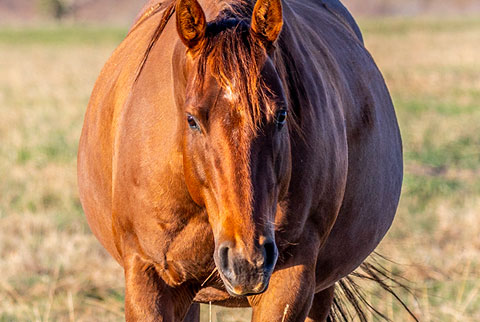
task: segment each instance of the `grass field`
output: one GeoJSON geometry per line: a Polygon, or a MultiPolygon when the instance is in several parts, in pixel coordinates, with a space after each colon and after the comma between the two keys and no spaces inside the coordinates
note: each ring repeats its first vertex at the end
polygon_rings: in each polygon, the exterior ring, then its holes
{"type": "MultiPolygon", "coordinates": [[[[123,273],[119,266],[107,255],[89,231],[78,200],[76,186],[76,150],[84,112],[94,81],[106,59],[125,34],[127,29],[84,27],[47,27],[40,29],[0,29],[0,321],[121,321],[123,317],[123,273]]],[[[409,280],[416,296],[405,294],[405,299],[422,321],[480,321],[480,53],[480,18],[462,18],[445,20],[418,18],[406,20],[386,19],[361,21],[367,46],[383,72],[395,102],[404,142],[406,173],[400,207],[393,227],[378,250],[396,262],[386,265],[409,280]]],[[[389,296],[381,295],[382,301],[372,299],[383,313],[395,321],[409,321],[389,296]]],[[[213,321],[248,321],[248,311],[228,311],[213,307],[213,321]]],[[[208,307],[203,307],[204,321],[208,321],[208,307]]]]}

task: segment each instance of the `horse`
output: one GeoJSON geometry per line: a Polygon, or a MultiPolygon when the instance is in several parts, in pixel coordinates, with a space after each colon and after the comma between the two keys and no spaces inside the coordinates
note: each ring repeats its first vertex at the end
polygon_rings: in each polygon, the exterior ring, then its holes
{"type": "Polygon", "coordinates": [[[351,15],[338,0],[238,0],[150,0],[140,14],[125,39],[113,53],[98,77],[85,116],[78,152],[78,180],[80,199],[92,232],[125,270],[125,316],[127,321],[199,321],[199,303],[252,308],[252,321],[323,321],[330,317],[335,285],[359,266],[373,252],[392,224],[399,200],[403,175],[402,144],[392,100],[381,73],[364,45],[361,33],[351,15]]]}

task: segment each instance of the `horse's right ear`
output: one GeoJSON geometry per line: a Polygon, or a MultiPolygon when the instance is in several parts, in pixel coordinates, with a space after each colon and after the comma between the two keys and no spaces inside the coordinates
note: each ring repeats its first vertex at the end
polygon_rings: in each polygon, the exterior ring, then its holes
{"type": "Polygon", "coordinates": [[[195,0],[179,0],[176,6],[176,24],[178,33],[183,43],[190,49],[196,50],[200,46],[205,37],[206,27],[206,20],[205,15],[199,3],[195,0]]]}
{"type": "Polygon", "coordinates": [[[263,40],[268,44],[273,44],[278,37],[282,29],[283,22],[282,7],[281,0],[257,0],[253,10],[251,22],[251,29],[255,35],[259,37],[263,40]]]}

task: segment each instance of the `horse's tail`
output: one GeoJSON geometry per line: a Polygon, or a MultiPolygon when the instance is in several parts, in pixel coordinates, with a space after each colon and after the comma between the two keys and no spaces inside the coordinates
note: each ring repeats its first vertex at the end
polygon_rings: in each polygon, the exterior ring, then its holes
{"type": "Polygon", "coordinates": [[[394,298],[413,320],[418,322],[418,319],[404,301],[398,295],[397,290],[402,290],[409,294],[413,294],[412,290],[406,285],[407,281],[396,273],[393,273],[380,263],[380,259],[385,260],[385,258],[377,253],[374,253],[353,273],[337,282],[335,290],[334,301],[327,321],[349,321],[358,320],[362,322],[367,322],[372,320],[373,316],[380,320],[392,321],[386,314],[379,311],[366,297],[365,293],[356,281],[361,280],[366,280],[375,283],[384,291],[390,294],[394,298]]]}

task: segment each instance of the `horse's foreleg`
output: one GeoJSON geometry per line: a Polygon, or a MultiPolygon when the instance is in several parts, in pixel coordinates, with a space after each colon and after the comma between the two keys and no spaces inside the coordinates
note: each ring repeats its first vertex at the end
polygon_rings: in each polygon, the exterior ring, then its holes
{"type": "Polygon", "coordinates": [[[253,309],[252,321],[256,322],[289,321],[304,321],[310,309],[315,289],[315,267],[316,255],[318,251],[319,242],[312,239],[303,242],[291,249],[292,256],[275,271],[271,278],[270,284],[266,292],[260,295],[250,297],[249,301],[253,309]]]}
{"type": "Polygon", "coordinates": [[[309,322],[322,322],[326,321],[331,309],[333,303],[334,297],[334,291],[335,287],[334,285],[322,291],[316,294],[315,294],[307,319],[304,321],[309,322]]]}
{"type": "Polygon", "coordinates": [[[172,288],[163,281],[157,272],[154,265],[135,254],[131,256],[124,262],[126,287],[125,296],[125,315],[126,321],[182,321],[186,315],[191,305],[194,294],[188,287],[182,285],[175,288],[172,288]]]}

